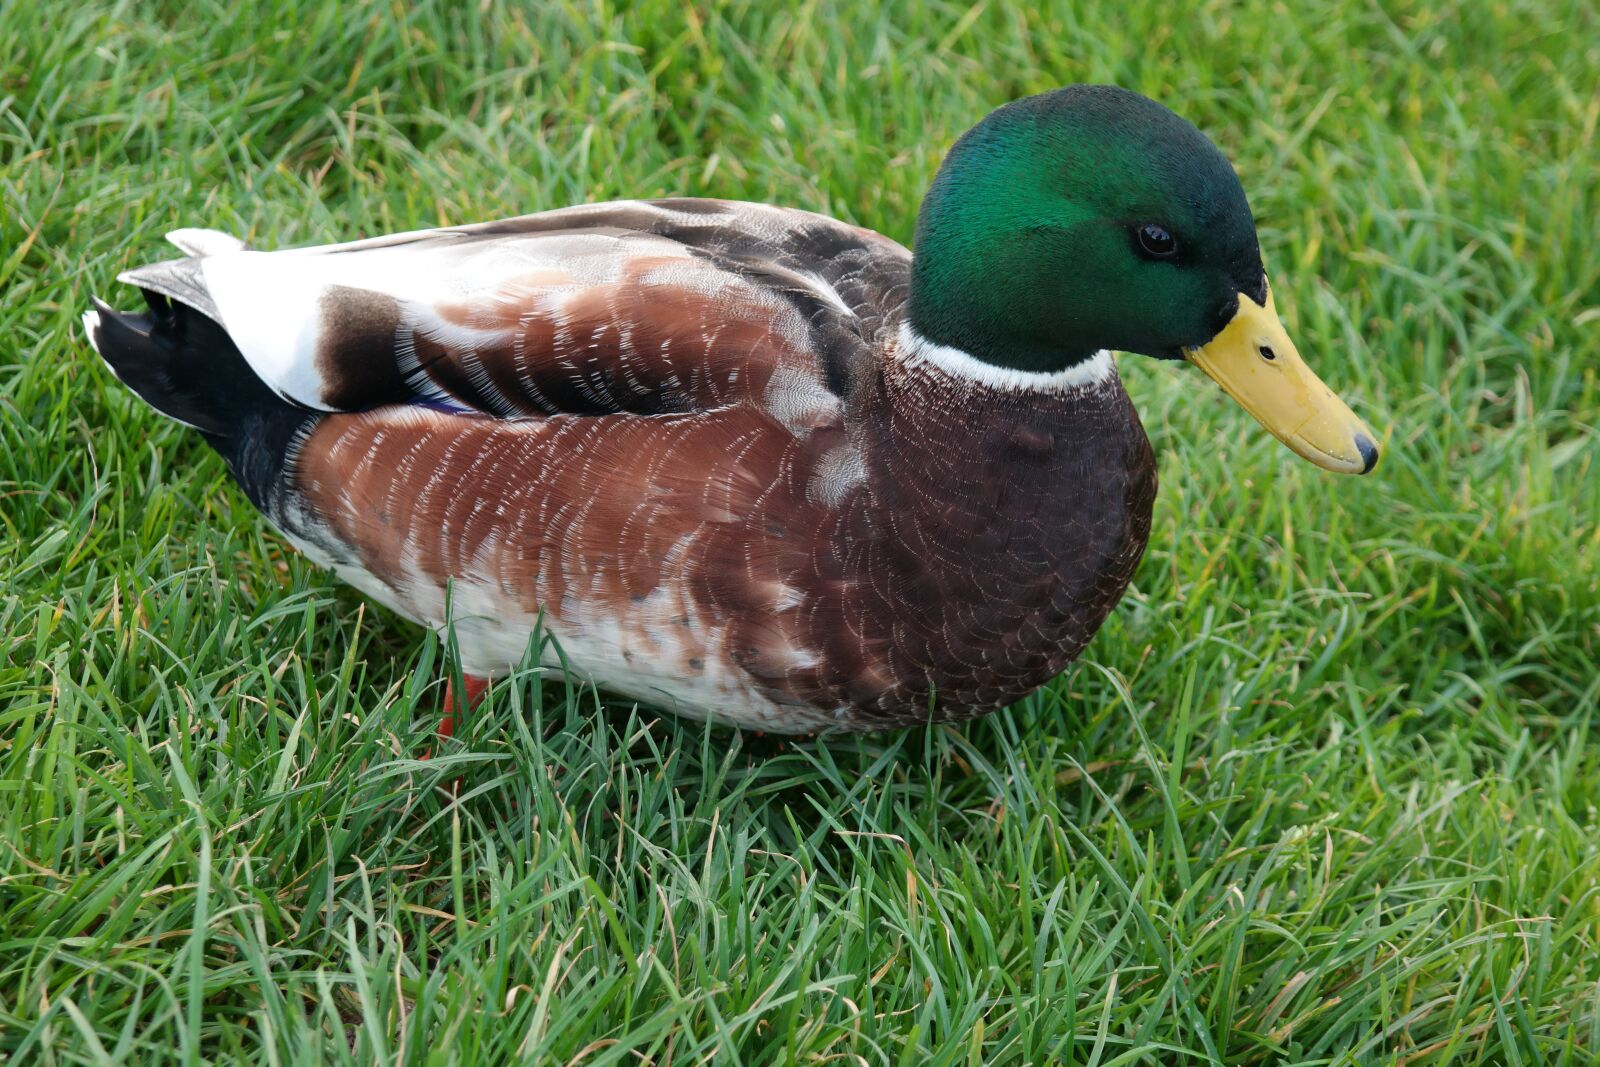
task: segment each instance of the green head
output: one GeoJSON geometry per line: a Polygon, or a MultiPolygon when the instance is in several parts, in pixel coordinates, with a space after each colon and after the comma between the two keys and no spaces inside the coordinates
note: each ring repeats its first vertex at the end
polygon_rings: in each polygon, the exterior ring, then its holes
{"type": "Polygon", "coordinates": [[[1191,360],[1294,451],[1326,469],[1349,473],[1369,472],[1379,459],[1375,435],[1305,364],[1278,318],[1263,268],[1254,223],[1241,184],[1226,158],[1194,126],[1162,106],[1130,91],[1108,86],[1072,86],[1002,106],[961,138],[946,157],[924,201],[917,227],[908,325],[924,339],[962,352],[992,366],[1025,372],[1064,372],[1104,349],[1191,360]]]}
{"type": "Polygon", "coordinates": [[[1237,175],[1220,151],[1189,122],[1138,93],[1110,86],[1075,85],[1001,106],[963,136],[949,152],[923,203],[916,232],[910,319],[918,334],[996,365],[1027,371],[1063,370],[1104,348],[1174,358],[1214,337],[1234,315],[1241,293],[1264,305],[1266,284],[1253,219],[1237,175]]]}

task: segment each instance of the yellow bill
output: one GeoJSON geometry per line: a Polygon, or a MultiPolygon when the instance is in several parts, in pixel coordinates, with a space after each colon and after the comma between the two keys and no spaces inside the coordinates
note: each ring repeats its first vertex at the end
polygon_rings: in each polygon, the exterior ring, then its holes
{"type": "Polygon", "coordinates": [[[1375,467],[1379,456],[1374,433],[1304,363],[1280,321],[1269,288],[1264,306],[1241,294],[1238,311],[1226,327],[1206,345],[1184,351],[1187,358],[1207,374],[1277,438],[1302,457],[1329,471],[1364,475],[1375,467]]]}

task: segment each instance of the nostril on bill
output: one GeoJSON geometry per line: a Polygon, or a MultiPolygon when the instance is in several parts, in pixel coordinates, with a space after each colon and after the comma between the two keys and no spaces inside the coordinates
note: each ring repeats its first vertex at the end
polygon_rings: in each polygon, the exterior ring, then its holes
{"type": "Polygon", "coordinates": [[[1374,442],[1364,434],[1359,433],[1355,434],[1355,444],[1363,460],[1362,474],[1368,473],[1376,466],[1379,456],[1378,450],[1374,442]]]}
{"type": "Polygon", "coordinates": [[[1265,345],[1261,345],[1258,350],[1262,358],[1268,361],[1272,361],[1276,359],[1276,355],[1273,349],[1269,346],[1265,345]]]}

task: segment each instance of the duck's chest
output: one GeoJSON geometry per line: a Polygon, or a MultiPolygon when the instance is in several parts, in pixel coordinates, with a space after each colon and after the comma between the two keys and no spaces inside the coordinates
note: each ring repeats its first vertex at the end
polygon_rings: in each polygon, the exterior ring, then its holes
{"type": "Polygon", "coordinates": [[[821,546],[804,643],[816,648],[825,670],[813,702],[849,706],[857,726],[971,716],[1007,704],[1047,682],[1076,656],[1123,594],[1142,555],[1149,534],[1156,466],[1145,434],[1115,373],[1087,387],[1043,394],[992,389],[902,367],[892,368],[862,419],[859,437],[867,472],[862,491],[842,502],[829,538],[821,546]]]}

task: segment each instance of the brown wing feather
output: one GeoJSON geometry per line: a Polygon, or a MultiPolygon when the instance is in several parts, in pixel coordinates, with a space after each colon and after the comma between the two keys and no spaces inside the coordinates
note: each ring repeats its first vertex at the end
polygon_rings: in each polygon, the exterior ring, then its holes
{"type": "Polygon", "coordinates": [[[639,255],[621,262],[617,279],[594,285],[558,284],[545,277],[513,278],[490,297],[439,305],[437,318],[454,329],[414,332],[415,359],[431,390],[497,416],[618,413],[655,414],[704,410],[740,400],[761,398],[779,366],[805,371],[815,363],[806,349],[807,332],[794,309],[755,286],[706,262],[639,255]]]}
{"type": "Polygon", "coordinates": [[[781,370],[786,388],[801,377],[841,398],[849,393],[898,324],[910,263],[906,249],[878,235],[806,212],[721,201],[677,200],[588,205],[491,223],[278,253],[242,252],[206,258],[203,268],[223,320],[256,372],[282,395],[323,410],[357,410],[416,400],[503,417],[556,414],[661,413],[703,410],[729,403],[760,402],[781,370]]]}

